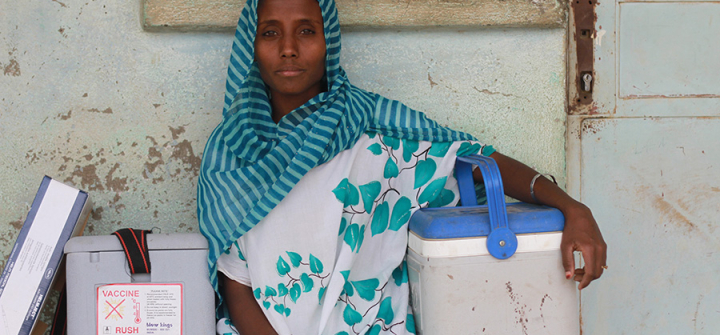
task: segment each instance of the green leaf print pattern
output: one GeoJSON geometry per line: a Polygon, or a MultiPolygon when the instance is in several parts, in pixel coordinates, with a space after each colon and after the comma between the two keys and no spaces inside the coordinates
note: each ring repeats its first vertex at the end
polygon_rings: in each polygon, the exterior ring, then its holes
{"type": "Polygon", "coordinates": [[[400,148],[400,140],[396,138],[387,136],[382,136],[382,139],[381,139],[384,143],[386,145],[394,150],[396,150],[400,148]]]}
{"type": "Polygon", "coordinates": [[[403,283],[407,283],[408,279],[407,264],[405,260],[403,260],[402,264],[395,269],[392,273],[392,277],[394,281],[394,282],[397,286],[401,286],[403,283]]]}
{"type": "Polygon", "coordinates": [[[277,266],[277,270],[280,276],[284,276],[285,275],[290,271],[290,267],[286,261],[280,256],[278,259],[276,266],[277,266]]]}
{"type": "Polygon", "coordinates": [[[473,154],[476,154],[481,151],[482,147],[479,143],[472,144],[468,142],[463,142],[457,152],[457,156],[465,156],[473,154]]]}
{"type": "Polygon", "coordinates": [[[357,247],[355,250],[356,253],[359,252],[360,248],[361,247],[364,240],[366,226],[364,225],[363,225],[360,227],[359,236],[357,247]]]}
{"type": "Polygon", "coordinates": [[[419,146],[419,142],[414,140],[408,140],[404,139],[402,140],[403,148],[403,158],[404,162],[409,163],[412,158],[414,153],[418,150],[419,146]]]}
{"type": "Polygon", "coordinates": [[[381,191],[382,187],[381,183],[378,181],[373,181],[359,187],[361,196],[363,200],[364,208],[366,213],[371,213],[374,204],[374,200],[377,198],[381,191]]]}
{"type": "Polygon", "coordinates": [[[283,297],[288,294],[288,289],[283,283],[279,283],[278,286],[278,297],[283,297]]]}
{"type": "MultiPolygon", "coordinates": [[[[392,327],[404,327],[405,320],[396,320],[396,315],[392,305],[392,297],[382,297],[387,281],[381,288],[379,279],[373,278],[361,280],[349,280],[350,270],[340,271],[346,282],[345,283],[341,295],[338,299],[338,303],[344,303],[339,307],[343,308],[343,318],[346,324],[352,328],[352,332],[347,333],[357,335],[361,334],[378,333],[382,331],[389,331],[393,334],[392,327]],[[372,310],[375,314],[374,320],[369,325],[371,329],[363,328],[360,330],[355,330],[354,325],[361,322],[363,318],[372,310]],[[353,301],[353,296],[369,302],[373,304],[367,310],[358,308],[358,301],[353,301]],[[359,315],[363,317],[358,318],[359,315]]],[[[396,277],[403,278],[402,273],[403,267],[401,264],[396,271],[400,273],[396,277]]],[[[407,283],[407,278],[405,275],[405,283],[407,283]]],[[[393,272],[393,277],[396,276],[393,272]]]]}
{"type": "Polygon", "coordinates": [[[372,220],[371,225],[372,236],[374,236],[383,233],[387,229],[389,221],[389,205],[387,201],[385,201],[376,207],[372,220]]]}
{"type": "Polygon", "coordinates": [[[384,178],[387,179],[393,178],[398,176],[399,175],[399,171],[398,166],[391,157],[387,161],[384,170],[384,178]]]}
{"type": "Polygon", "coordinates": [[[427,160],[419,161],[415,169],[415,180],[414,187],[415,189],[419,188],[427,183],[432,177],[436,171],[437,167],[436,162],[432,159],[425,159],[427,160]]]}
{"type": "Polygon", "coordinates": [[[359,202],[358,191],[356,187],[349,182],[347,178],[344,178],[340,183],[332,192],[335,194],[336,198],[346,206],[356,206],[359,202]]]}
{"type": "Polygon", "coordinates": [[[352,281],[350,282],[355,289],[358,295],[363,299],[369,301],[373,300],[375,296],[375,291],[379,285],[379,280],[375,278],[359,281],[352,281]]]}
{"type": "Polygon", "coordinates": [[[358,224],[353,224],[345,231],[344,242],[346,243],[350,246],[351,250],[355,250],[356,246],[357,247],[360,236],[360,228],[358,224]]]}
{"type": "Polygon", "coordinates": [[[375,155],[381,155],[382,153],[382,148],[379,143],[375,143],[371,145],[367,148],[367,149],[373,153],[375,155]]]}
{"type": "Polygon", "coordinates": [[[411,333],[414,334],[416,334],[415,327],[415,323],[414,318],[412,314],[407,314],[406,325],[406,330],[411,333]]]}
{"type": "Polygon", "coordinates": [[[345,229],[347,225],[347,219],[344,217],[341,218],[341,223],[339,231],[338,236],[342,235],[345,230],[345,229]]]}
{"type": "Polygon", "coordinates": [[[449,149],[452,143],[453,142],[435,142],[437,143],[433,143],[428,153],[428,155],[436,157],[444,157],[449,149]]]}
{"type": "Polygon", "coordinates": [[[291,299],[294,303],[296,303],[302,292],[300,284],[296,283],[294,283],[292,287],[289,291],[291,299]]]}
{"type": "Polygon", "coordinates": [[[345,294],[350,297],[354,296],[355,292],[351,282],[347,281],[346,281],[343,288],[345,294]]]}
{"type": "Polygon", "coordinates": [[[433,180],[424,190],[423,190],[418,199],[418,203],[422,204],[426,202],[430,202],[436,199],[440,194],[447,180],[447,176],[433,180]]]}
{"type": "Polygon", "coordinates": [[[314,281],[310,278],[308,274],[304,273],[300,276],[300,280],[303,286],[303,287],[302,293],[306,293],[311,291],[314,285],[314,281]]]}
{"type": "Polygon", "coordinates": [[[294,268],[300,267],[299,266],[302,260],[302,257],[297,253],[288,251],[285,253],[287,253],[294,268]]]}
{"type": "Polygon", "coordinates": [[[325,287],[321,287],[318,293],[318,304],[321,304],[323,299],[324,293],[326,289],[325,287]]]}
{"type": "Polygon", "coordinates": [[[378,310],[377,318],[382,319],[383,319],[386,324],[388,324],[392,322],[394,318],[394,313],[392,307],[392,301],[391,297],[388,297],[384,299],[380,305],[379,312],[378,310]]]}
{"type": "Polygon", "coordinates": [[[344,320],[347,325],[352,326],[361,321],[362,321],[362,315],[349,305],[347,305],[344,310],[343,315],[344,320]]]}
{"type": "MultiPolygon", "coordinates": [[[[238,252],[238,258],[244,261],[246,261],[245,257],[242,252],[240,247],[237,241],[235,241],[234,244],[238,252]]],[[[229,250],[228,251],[229,253],[229,250]]]]}
{"type": "MultiPolygon", "coordinates": [[[[428,148],[419,151],[419,142],[411,140],[400,140],[391,137],[379,136],[379,143],[373,143],[367,149],[375,156],[386,157],[383,175],[383,180],[375,180],[362,185],[356,186],[346,178],[341,181],[333,191],[336,197],[344,206],[344,214],[341,219],[338,236],[342,236],[344,242],[355,252],[359,251],[365,236],[364,232],[366,228],[364,224],[353,223],[355,216],[370,215],[370,226],[371,236],[380,235],[388,230],[399,231],[409,222],[410,214],[417,204],[413,206],[413,201],[407,197],[402,196],[393,203],[389,201],[384,201],[386,195],[392,191],[398,192],[391,187],[383,192],[383,185],[407,170],[414,174],[413,188],[417,190],[415,200],[423,207],[440,207],[449,205],[456,199],[455,194],[450,190],[444,188],[448,178],[444,177],[432,179],[437,171],[437,162],[429,156],[442,157],[447,154],[452,142],[440,142],[434,143],[428,148]],[[397,160],[396,151],[402,146],[402,160],[397,160]],[[362,198],[362,210],[352,206],[358,205],[362,198]]],[[[469,142],[465,142],[461,144],[466,152],[473,152],[476,148],[469,142]]]]}
{"type": "Polygon", "coordinates": [[[397,231],[409,221],[412,205],[411,200],[404,196],[402,196],[394,205],[390,219],[389,230],[397,231]]]}
{"type": "Polygon", "coordinates": [[[288,308],[284,305],[282,304],[278,304],[274,306],[274,310],[277,312],[282,315],[289,316],[291,312],[290,308],[288,308]]]}
{"type": "Polygon", "coordinates": [[[264,291],[260,288],[255,288],[253,291],[254,298],[259,301],[264,308],[268,310],[272,307],[277,313],[288,317],[291,313],[291,309],[288,304],[295,303],[302,298],[303,293],[310,293],[314,288],[319,287],[318,292],[318,302],[321,303],[326,287],[325,280],[330,277],[330,273],[323,275],[324,266],[321,260],[313,255],[309,254],[307,263],[303,262],[303,256],[296,252],[290,251],[285,251],[293,267],[291,268],[288,262],[280,255],[276,264],[279,276],[290,280],[285,283],[281,282],[277,284],[277,289],[266,284],[264,291]]]}
{"type": "Polygon", "coordinates": [[[317,258],[311,254],[309,256],[310,264],[310,268],[312,272],[316,274],[320,274],[323,270],[323,265],[321,261],[317,258]]]}
{"type": "Polygon", "coordinates": [[[442,188],[444,189],[441,189],[439,194],[434,200],[430,201],[428,207],[434,208],[437,207],[441,207],[446,206],[453,202],[455,198],[455,194],[450,190],[446,189],[442,188]]]}
{"type": "MultiPolygon", "coordinates": [[[[370,238],[390,231],[398,232],[408,224],[413,208],[422,207],[440,207],[450,205],[456,198],[455,192],[445,188],[448,176],[436,175],[438,168],[436,158],[445,158],[453,142],[438,142],[422,149],[417,141],[380,136],[367,149],[374,156],[385,161],[382,179],[370,181],[364,184],[357,186],[345,177],[333,191],[337,199],[344,207],[338,234],[344,244],[348,246],[352,252],[359,252],[365,237],[366,225],[369,221],[370,238]],[[414,199],[401,195],[399,191],[394,189],[390,181],[410,173],[414,191],[414,199]],[[399,195],[395,198],[386,196],[393,193],[399,195]],[[402,152],[397,152],[402,146],[402,152]]],[[[396,317],[392,304],[392,297],[382,297],[383,288],[390,282],[397,286],[408,285],[407,265],[404,261],[393,271],[390,280],[383,285],[378,278],[358,280],[349,280],[350,270],[340,271],[346,281],[337,303],[343,303],[343,320],[350,327],[362,321],[364,316],[372,309],[377,311],[375,321],[368,327],[361,331],[367,334],[378,334],[384,331],[391,330],[393,326],[406,327],[407,331],[415,333],[414,319],[410,313],[405,319],[392,324],[396,317]],[[359,299],[373,303],[368,309],[358,310],[359,299]]],[[[310,276],[320,274],[316,270],[322,271],[322,267],[318,268],[313,261],[318,259],[309,254],[309,264],[312,274],[303,274],[297,283],[290,287],[288,295],[294,303],[302,294],[312,290],[314,281],[310,276]]],[[[483,148],[470,142],[461,143],[460,152],[464,155],[479,152],[483,148]]],[[[322,301],[326,286],[321,286],[318,293],[318,300],[322,301]]],[[[294,268],[297,257],[288,252],[288,256],[294,268]]],[[[350,334],[346,331],[341,331],[335,335],[350,334]]],[[[361,334],[353,329],[353,334],[361,334]]]]}

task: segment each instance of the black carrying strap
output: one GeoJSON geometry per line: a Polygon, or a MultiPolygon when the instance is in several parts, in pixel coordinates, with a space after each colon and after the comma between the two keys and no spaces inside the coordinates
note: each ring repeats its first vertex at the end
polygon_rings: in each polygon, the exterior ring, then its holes
{"type": "Polygon", "coordinates": [[[67,334],[67,308],[66,287],[67,286],[63,285],[63,289],[60,294],[59,300],[53,320],[50,332],[50,335],[63,335],[67,334]]]}
{"type": "Polygon", "coordinates": [[[113,233],[119,240],[125,252],[131,272],[132,274],[145,273],[151,273],[151,266],[147,244],[146,235],[152,232],[148,230],[137,230],[130,228],[124,228],[113,233]]]}
{"type": "MultiPolygon", "coordinates": [[[[125,252],[128,262],[132,274],[141,273],[150,273],[151,269],[151,265],[148,251],[146,235],[152,232],[148,230],[137,230],[129,228],[124,228],[113,233],[119,240],[125,252]]],[[[67,334],[67,307],[66,286],[64,285],[60,296],[51,328],[50,335],[63,335],[67,334]]]]}

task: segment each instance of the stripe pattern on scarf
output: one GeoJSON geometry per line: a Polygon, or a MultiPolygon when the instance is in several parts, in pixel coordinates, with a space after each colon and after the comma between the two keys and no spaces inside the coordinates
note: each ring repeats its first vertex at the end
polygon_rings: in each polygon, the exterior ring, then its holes
{"type": "MultiPolygon", "coordinates": [[[[326,44],[326,74],[327,90],[302,105],[285,117],[290,119],[299,114],[305,118],[295,117],[297,123],[288,134],[281,132],[273,120],[267,91],[254,61],[254,41],[257,28],[257,12],[258,0],[248,0],[239,20],[232,49],[227,78],[223,120],[211,134],[205,148],[198,185],[198,216],[201,232],[207,237],[209,244],[208,262],[212,283],[217,290],[216,258],[228,249],[232,243],[260,222],[289,192],[309,170],[328,161],[344,150],[351,148],[363,133],[370,132],[410,140],[442,142],[474,139],[471,135],[442,127],[421,113],[393,100],[365,91],[350,84],[340,64],[340,29],[334,0],[319,0],[324,22],[324,33],[326,44]]],[[[494,150],[488,145],[482,152],[486,155],[491,154],[494,150]]]]}

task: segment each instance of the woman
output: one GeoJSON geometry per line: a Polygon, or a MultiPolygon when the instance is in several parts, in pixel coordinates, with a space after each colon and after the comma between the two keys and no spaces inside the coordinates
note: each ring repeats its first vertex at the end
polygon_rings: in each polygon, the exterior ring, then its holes
{"type": "Polygon", "coordinates": [[[561,209],[567,218],[562,247],[567,279],[574,275],[581,289],[600,276],[605,263],[605,243],[589,210],[544,178],[536,178],[537,172],[474,140],[470,135],[441,127],[421,114],[399,103],[351,86],[339,64],[340,30],[333,0],[249,0],[242,12],[235,37],[228,76],[224,121],[211,134],[204,154],[198,192],[198,214],[202,233],[208,238],[211,279],[228,309],[218,313],[227,313],[241,334],[407,334],[415,332],[408,294],[407,271],[404,261],[409,216],[418,208],[455,205],[458,199],[456,182],[452,175],[455,157],[475,153],[492,156],[498,162],[505,184],[506,194],[524,201],[541,203],[561,209]],[[585,268],[574,270],[572,250],[584,251],[585,268]]]}

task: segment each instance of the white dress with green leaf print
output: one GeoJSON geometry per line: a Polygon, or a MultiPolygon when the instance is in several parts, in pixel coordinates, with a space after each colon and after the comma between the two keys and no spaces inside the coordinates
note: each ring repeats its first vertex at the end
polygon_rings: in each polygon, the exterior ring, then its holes
{"type": "Polygon", "coordinates": [[[399,140],[370,133],[361,137],[353,147],[307,173],[280,204],[255,227],[235,242],[229,251],[218,259],[218,269],[232,279],[252,287],[256,299],[271,324],[278,333],[299,335],[314,334],[415,334],[414,321],[409,306],[409,291],[405,261],[408,233],[407,224],[412,213],[419,208],[447,206],[457,203],[457,183],[452,174],[456,156],[481,152],[482,144],[475,142],[441,142],[435,143],[399,140]]]}

